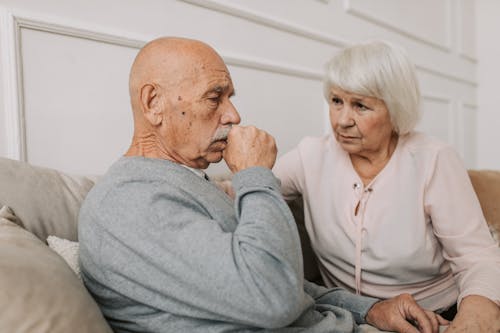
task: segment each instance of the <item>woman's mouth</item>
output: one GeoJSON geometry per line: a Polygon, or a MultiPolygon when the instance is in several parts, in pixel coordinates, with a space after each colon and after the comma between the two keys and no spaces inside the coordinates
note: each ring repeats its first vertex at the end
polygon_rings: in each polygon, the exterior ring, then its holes
{"type": "Polygon", "coordinates": [[[346,140],[351,140],[358,139],[358,137],[354,136],[339,134],[339,138],[346,140]]]}

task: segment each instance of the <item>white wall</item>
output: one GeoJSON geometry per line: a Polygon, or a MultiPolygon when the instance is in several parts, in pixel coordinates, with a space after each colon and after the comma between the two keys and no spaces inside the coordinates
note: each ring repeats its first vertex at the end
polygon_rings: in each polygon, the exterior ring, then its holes
{"type": "MultiPolygon", "coordinates": [[[[0,119],[3,123],[0,139],[0,155],[75,173],[103,173],[112,162],[125,151],[130,141],[132,126],[126,86],[129,67],[138,49],[145,42],[161,35],[175,35],[200,39],[214,46],[228,63],[237,91],[235,101],[245,124],[255,124],[275,135],[281,153],[291,149],[304,135],[321,135],[328,127],[326,106],[322,98],[321,78],[323,65],[334,52],[345,45],[368,39],[381,38],[406,46],[417,67],[423,98],[423,119],[418,128],[452,143],[464,157],[467,166],[474,167],[476,163],[476,128],[477,96],[475,34],[474,0],[376,0],[251,0],[126,0],[96,0],[76,1],[54,0],[0,0],[0,98],[0,119]]],[[[224,168],[213,168],[211,173],[221,172],[224,168]]]]}
{"type": "Polygon", "coordinates": [[[500,41],[498,34],[500,31],[500,1],[494,0],[477,0],[477,43],[478,57],[480,60],[478,64],[478,82],[480,83],[478,91],[478,110],[477,129],[478,167],[486,169],[500,169],[500,85],[499,81],[500,75],[500,41]]]}

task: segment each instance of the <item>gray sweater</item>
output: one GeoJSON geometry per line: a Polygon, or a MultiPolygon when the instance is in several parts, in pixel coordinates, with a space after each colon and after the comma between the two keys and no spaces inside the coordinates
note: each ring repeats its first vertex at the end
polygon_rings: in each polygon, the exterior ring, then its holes
{"type": "Polygon", "coordinates": [[[89,193],[80,211],[79,223],[80,263],[85,284],[96,300],[115,332],[311,332],[356,332],[358,323],[363,323],[366,313],[376,300],[353,295],[341,289],[327,289],[304,281],[300,242],[294,220],[280,193],[279,183],[270,170],[258,167],[250,168],[235,174],[232,183],[237,196],[234,201],[212,183],[177,164],[165,160],[136,157],[123,157],[111,167],[108,172],[89,193]]]}

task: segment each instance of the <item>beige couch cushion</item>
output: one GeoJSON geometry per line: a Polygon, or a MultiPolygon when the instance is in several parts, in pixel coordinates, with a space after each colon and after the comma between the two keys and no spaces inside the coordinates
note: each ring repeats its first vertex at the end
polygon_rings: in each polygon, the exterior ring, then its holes
{"type": "Polygon", "coordinates": [[[21,222],[24,228],[36,235],[39,239],[44,240],[51,234],[69,240],[77,241],[77,218],[81,202],[94,183],[91,178],[72,176],[50,169],[33,166],[29,164],[0,157],[0,206],[5,205],[11,207],[21,222]]]}
{"type": "Polygon", "coordinates": [[[0,308],[2,312],[0,323],[0,332],[33,333],[53,333],[86,332],[92,333],[111,332],[98,307],[85,288],[63,259],[33,235],[16,224],[10,221],[13,214],[4,206],[0,211],[0,308]]]}
{"type": "Polygon", "coordinates": [[[488,223],[491,227],[495,229],[497,233],[500,233],[500,171],[478,170],[468,170],[472,184],[480,202],[483,212],[488,223]]]}

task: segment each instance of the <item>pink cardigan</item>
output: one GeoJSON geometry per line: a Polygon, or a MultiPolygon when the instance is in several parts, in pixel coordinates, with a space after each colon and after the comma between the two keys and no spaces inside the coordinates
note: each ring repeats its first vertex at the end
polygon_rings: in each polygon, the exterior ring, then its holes
{"type": "Polygon", "coordinates": [[[287,201],[303,194],[306,227],[319,262],[320,271],[327,286],[340,286],[360,294],[384,299],[408,292],[424,307],[431,310],[444,309],[470,294],[486,296],[500,305],[500,248],[490,235],[478,201],[462,162],[454,150],[444,143],[419,133],[412,133],[400,138],[392,157],[383,170],[365,187],[351,164],[350,158],[331,135],[318,138],[306,138],[294,149],[279,159],[273,171],[282,182],[282,192],[287,201]],[[356,216],[355,207],[360,203],[356,216]]]}

